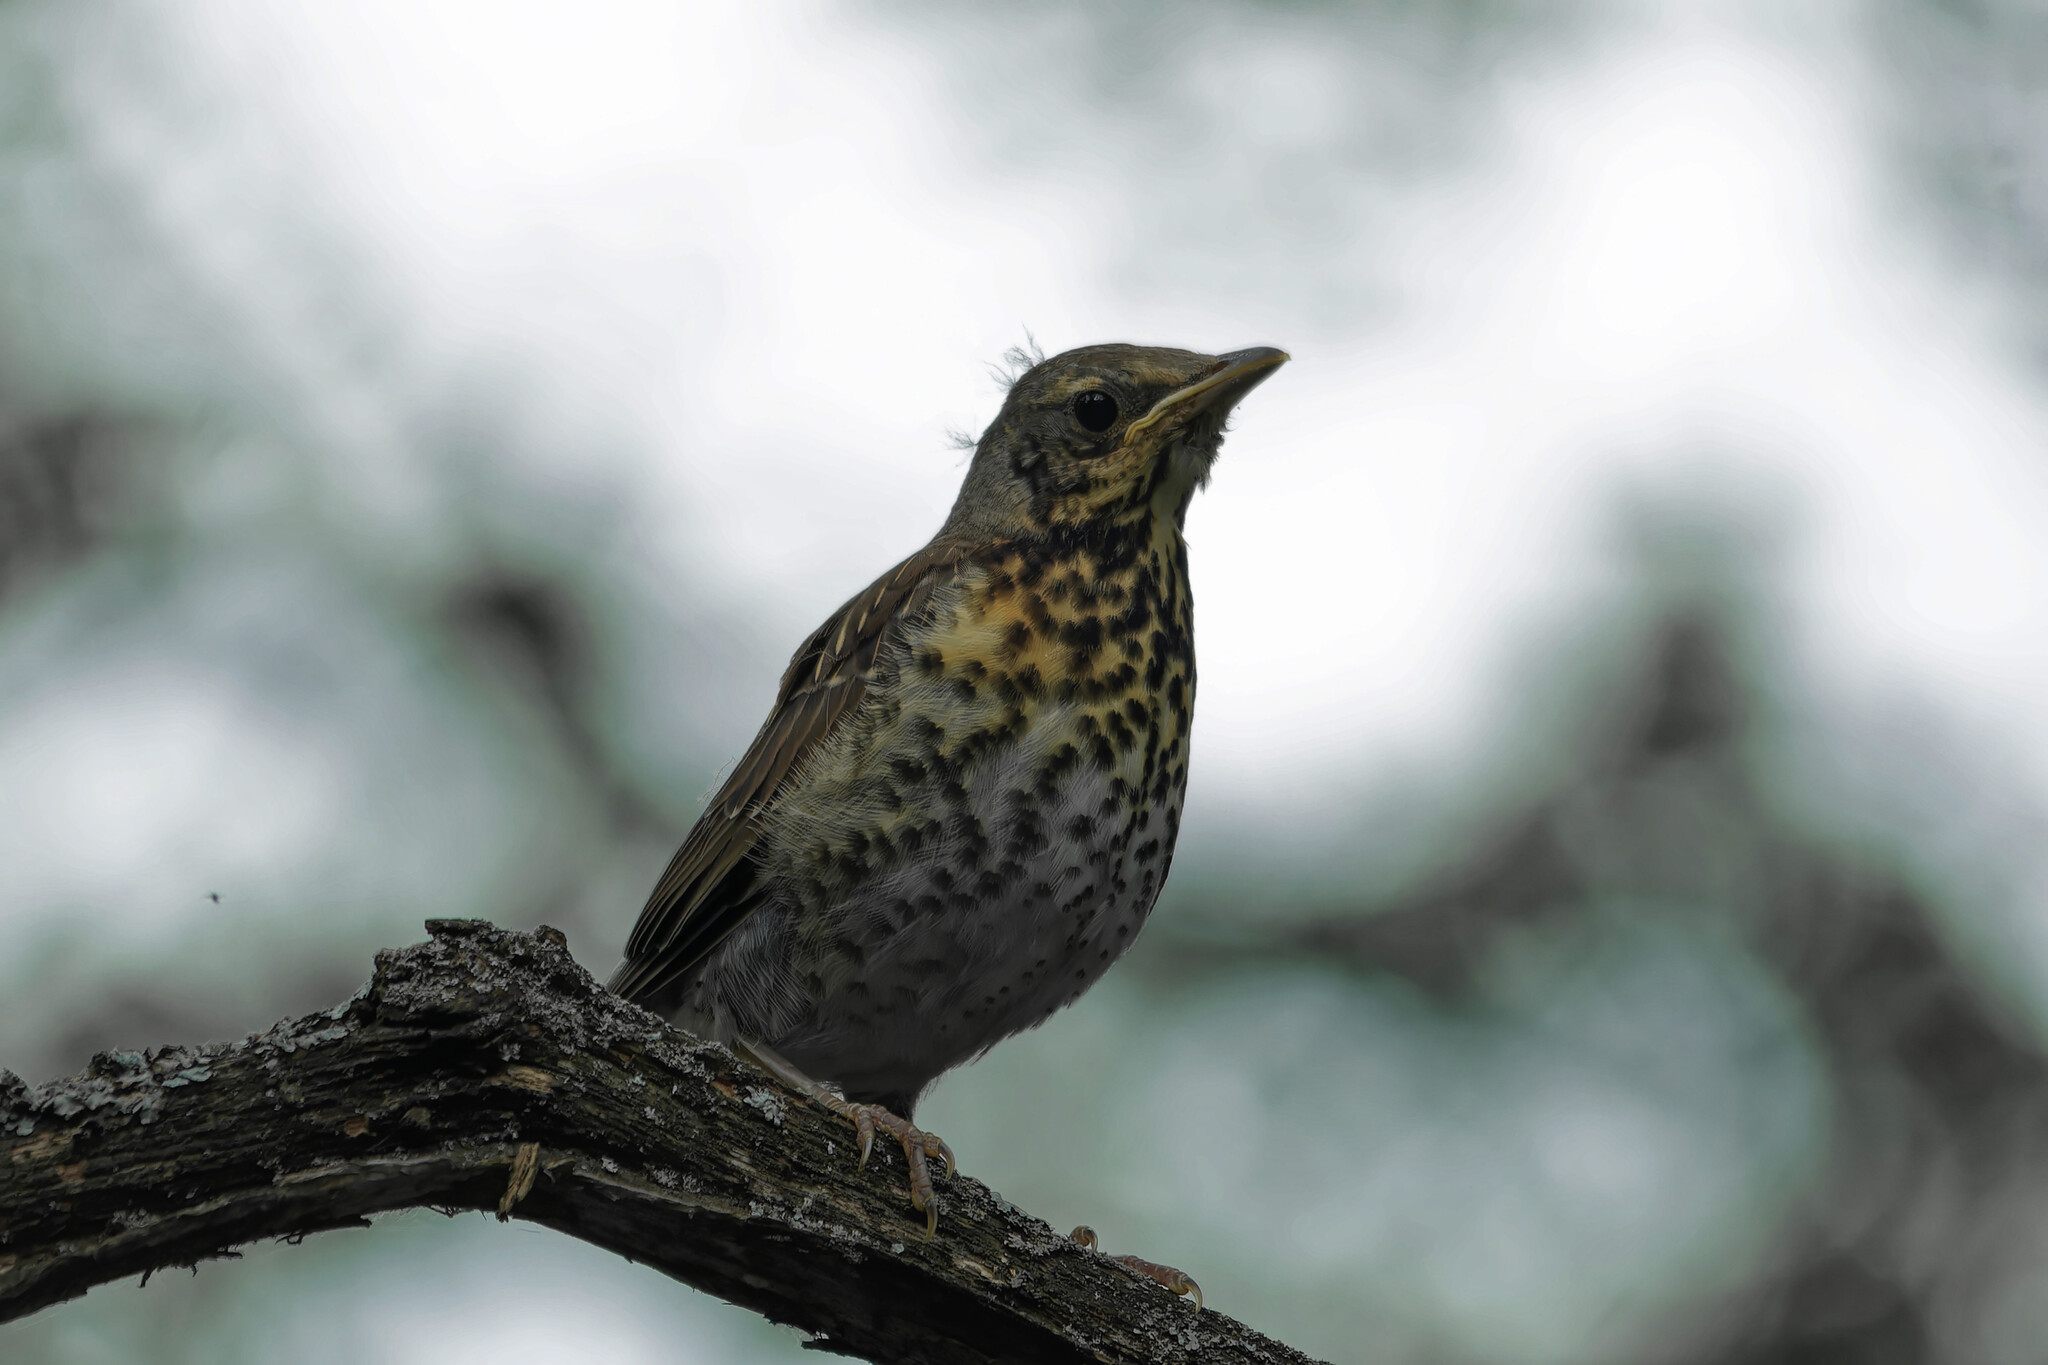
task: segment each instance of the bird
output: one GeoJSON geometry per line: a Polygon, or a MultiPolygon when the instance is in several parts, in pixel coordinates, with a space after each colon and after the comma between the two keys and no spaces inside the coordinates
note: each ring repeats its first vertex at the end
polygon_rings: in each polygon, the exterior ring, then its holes
{"type": "Polygon", "coordinates": [[[1182,819],[1196,678],[1185,516],[1195,492],[1207,483],[1233,408],[1290,357],[1272,346],[1215,354],[1113,342],[1077,348],[1024,367],[974,448],[957,500],[934,538],[834,611],[794,652],[766,722],[692,827],[647,899],[610,987],[693,1033],[741,1048],[786,1082],[854,1122],[864,1166],[878,1130],[903,1144],[912,1204],[937,1226],[931,1162],[954,1168],[950,1148],[913,1124],[915,1104],[936,1078],[1077,1000],[1136,939],[1166,881],[1182,819]]]}

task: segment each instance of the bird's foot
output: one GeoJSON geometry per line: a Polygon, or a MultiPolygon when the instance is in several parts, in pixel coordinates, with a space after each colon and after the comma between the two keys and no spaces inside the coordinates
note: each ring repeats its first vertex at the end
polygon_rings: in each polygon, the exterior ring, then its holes
{"type": "Polygon", "coordinates": [[[823,1106],[853,1122],[860,1144],[860,1169],[864,1169],[871,1154],[877,1130],[888,1133],[902,1143],[908,1167],[912,1207],[926,1215],[926,1242],[935,1234],[938,1214],[938,1198],[933,1188],[930,1165],[932,1157],[944,1159],[946,1178],[952,1178],[956,1159],[947,1144],[935,1134],[927,1133],[882,1105],[849,1101],[812,1079],[763,1043],[741,1038],[739,1046],[772,1073],[823,1106]]]}
{"type": "Polygon", "coordinates": [[[946,1179],[953,1175],[956,1161],[948,1145],[936,1135],[920,1129],[883,1106],[867,1103],[850,1102],[825,1092],[825,1104],[853,1122],[860,1142],[860,1167],[864,1169],[871,1154],[877,1130],[888,1133],[902,1144],[908,1166],[910,1195],[913,1207],[927,1216],[925,1240],[930,1241],[937,1226],[938,1204],[932,1181],[931,1159],[944,1159],[946,1179]]]}
{"type": "MultiPolygon", "coordinates": [[[[1179,1295],[1192,1296],[1197,1312],[1203,1308],[1202,1292],[1196,1282],[1184,1272],[1176,1268],[1148,1261],[1135,1256],[1122,1255],[1109,1258],[1179,1295]]],[[[1093,1229],[1084,1225],[1074,1229],[1070,1236],[1072,1241],[1091,1250],[1099,1250],[1099,1239],[1093,1229]]]]}

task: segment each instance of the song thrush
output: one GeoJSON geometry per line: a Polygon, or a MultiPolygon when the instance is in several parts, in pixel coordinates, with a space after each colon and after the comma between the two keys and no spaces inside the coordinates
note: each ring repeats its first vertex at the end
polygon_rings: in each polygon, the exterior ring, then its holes
{"type": "Polygon", "coordinates": [[[1135,939],[1166,879],[1182,814],[1195,676],[1184,512],[1213,465],[1231,407],[1289,357],[1270,347],[1217,355],[1108,343],[1041,360],[1018,378],[978,444],[955,507],[933,540],[842,606],[796,650],[765,725],[670,862],[636,924],[612,987],[700,1034],[744,1047],[786,1079],[855,1121],[865,1160],[877,1126],[903,1141],[914,1205],[936,1222],[927,1158],[952,1154],[910,1123],[917,1099],[936,1077],[1077,999],[1135,939]]]}

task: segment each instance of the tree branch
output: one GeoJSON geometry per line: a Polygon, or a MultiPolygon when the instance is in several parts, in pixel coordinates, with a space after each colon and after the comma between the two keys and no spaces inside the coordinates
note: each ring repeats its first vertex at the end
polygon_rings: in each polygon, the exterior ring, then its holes
{"type": "Polygon", "coordinates": [[[604,990],[571,957],[559,932],[512,933],[478,921],[431,921],[429,942],[379,954],[374,979],[348,1003],[229,1045],[98,1054],[85,1073],[31,1089],[5,1071],[0,1082],[0,1321],[79,1295],[96,1283],[219,1255],[240,1242],[358,1225],[379,1211],[418,1206],[497,1211],[563,1231],[822,1338],[823,1348],[889,1362],[1301,1362],[1307,1358],[1215,1312],[1201,1312],[1100,1254],[1082,1249],[965,1176],[943,1183],[939,1236],[928,1244],[908,1201],[901,1155],[883,1143],[861,1173],[850,1127],[719,1046],[697,1040],[604,990]]]}

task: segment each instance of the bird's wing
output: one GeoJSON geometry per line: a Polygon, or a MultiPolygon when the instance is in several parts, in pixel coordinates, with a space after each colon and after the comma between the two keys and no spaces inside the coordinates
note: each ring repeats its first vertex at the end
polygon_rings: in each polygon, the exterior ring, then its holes
{"type": "Polygon", "coordinates": [[[889,571],[830,617],[796,652],[781,682],[776,703],[763,727],[674,856],[643,909],[626,947],[626,957],[609,986],[631,1000],[655,996],[696,965],[764,901],[766,893],[754,855],[767,807],[820,744],[858,709],[883,646],[901,629],[901,623],[923,613],[936,589],[956,573],[964,553],[959,547],[935,542],[889,571]]]}

